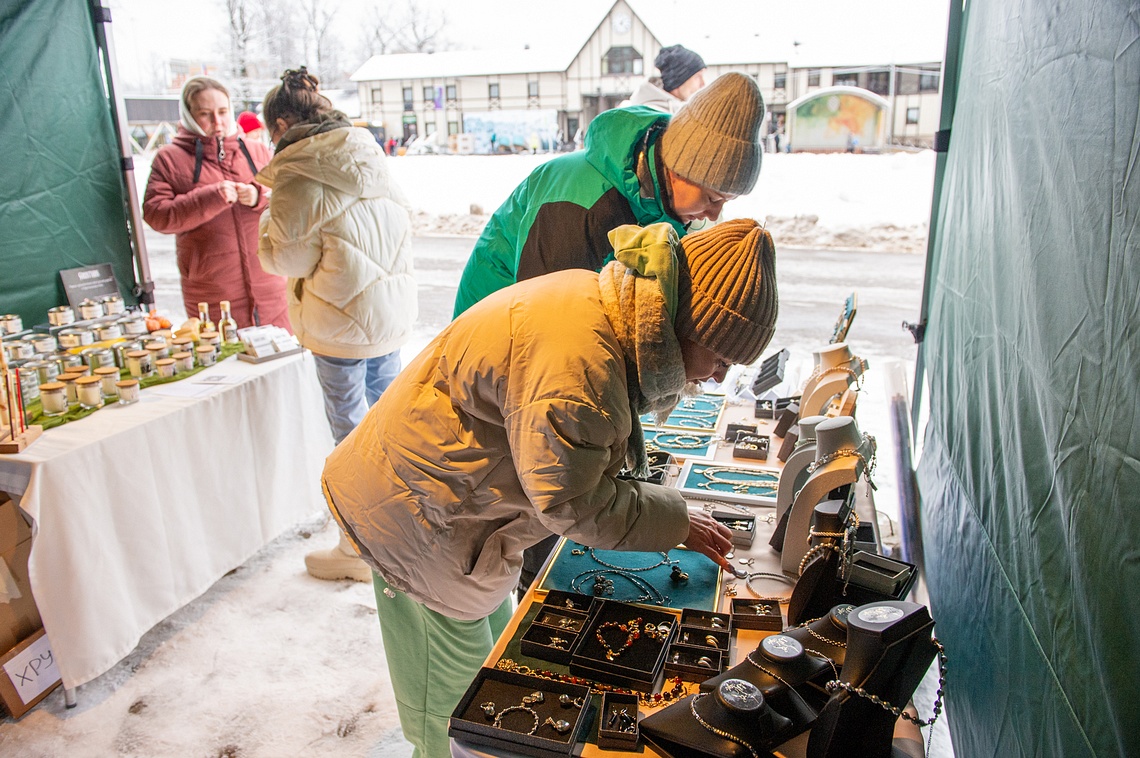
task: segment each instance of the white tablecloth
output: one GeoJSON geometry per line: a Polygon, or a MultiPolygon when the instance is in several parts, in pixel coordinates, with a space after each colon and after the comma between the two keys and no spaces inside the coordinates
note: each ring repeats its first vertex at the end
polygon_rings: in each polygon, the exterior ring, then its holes
{"type": "Polygon", "coordinates": [[[33,520],[33,544],[29,564],[31,586],[65,686],[74,687],[95,678],[126,656],[153,625],[198,596],[290,526],[324,508],[318,479],[332,442],[310,353],[254,365],[231,358],[173,387],[216,375],[241,380],[205,397],[163,397],[157,388],[144,389],[137,405],[106,407],[84,419],[47,431],[22,454],[0,456],[0,489],[16,496],[23,511],[33,520]]]}

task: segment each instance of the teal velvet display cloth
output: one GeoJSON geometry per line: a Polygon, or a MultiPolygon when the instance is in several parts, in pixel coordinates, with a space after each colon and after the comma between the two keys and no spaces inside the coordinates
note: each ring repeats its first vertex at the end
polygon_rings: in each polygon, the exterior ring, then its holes
{"type": "MultiPolygon", "coordinates": [[[[602,597],[627,602],[641,602],[652,606],[656,603],[640,599],[645,592],[611,567],[618,567],[622,570],[648,567],[662,562],[662,554],[654,552],[631,552],[607,550],[595,550],[592,556],[588,548],[564,539],[559,545],[555,556],[540,585],[541,591],[560,590],[577,592],[592,596],[594,584],[593,575],[581,576],[586,572],[601,571],[605,577],[613,582],[614,593],[602,597]],[[586,551],[581,555],[573,555],[574,549],[586,551]]],[[[689,577],[687,581],[677,583],[670,578],[673,565],[660,565],[649,570],[629,571],[636,577],[647,582],[660,593],[668,597],[664,607],[715,610],[720,588],[720,568],[704,555],[676,547],[667,554],[689,577]]]]}

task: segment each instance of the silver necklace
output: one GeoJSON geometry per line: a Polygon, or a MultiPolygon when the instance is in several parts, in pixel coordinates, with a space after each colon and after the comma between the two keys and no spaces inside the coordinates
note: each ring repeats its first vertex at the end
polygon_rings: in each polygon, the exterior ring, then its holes
{"type": "MultiPolygon", "coordinates": [[[[639,572],[648,571],[663,566],[680,564],[680,560],[671,560],[667,551],[656,553],[661,556],[662,560],[655,564],[644,567],[630,567],[613,565],[599,558],[596,552],[595,548],[591,547],[587,549],[590,557],[599,564],[605,567],[612,569],[630,572],[639,572]]],[[[572,554],[581,555],[585,551],[575,550],[571,550],[572,554]]]]}
{"type": "Polygon", "coordinates": [[[759,758],[759,752],[747,742],[741,738],[726,731],[720,729],[707,722],[701,717],[696,708],[696,703],[701,699],[707,696],[709,693],[702,693],[694,696],[690,703],[690,710],[695,720],[706,730],[720,737],[740,745],[749,751],[753,758],[759,758]]]}

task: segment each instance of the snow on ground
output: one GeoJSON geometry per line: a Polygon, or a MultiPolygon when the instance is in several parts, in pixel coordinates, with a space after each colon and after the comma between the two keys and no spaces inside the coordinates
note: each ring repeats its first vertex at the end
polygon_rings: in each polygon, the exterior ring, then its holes
{"type": "MultiPolygon", "coordinates": [[[[727,218],[752,217],[766,223],[778,246],[881,250],[895,252],[920,252],[925,249],[934,175],[935,153],[925,151],[917,153],[871,154],[765,154],[757,186],[752,193],[729,202],[724,210],[727,218]]],[[[488,217],[535,167],[558,156],[551,154],[530,155],[414,156],[393,157],[389,162],[394,178],[407,194],[415,211],[416,234],[479,234],[488,217]]],[[[141,197],[150,168],[149,157],[137,157],[136,177],[141,197]]]]}
{"type": "MultiPolygon", "coordinates": [[[[778,245],[919,252],[925,249],[934,175],[935,153],[925,152],[880,155],[826,154],[765,154],[758,184],[751,194],[727,203],[725,214],[728,218],[751,217],[765,221],[778,245]]],[[[416,233],[477,234],[490,214],[534,167],[556,156],[541,155],[394,157],[390,162],[392,172],[417,209],[416,233]]]]}

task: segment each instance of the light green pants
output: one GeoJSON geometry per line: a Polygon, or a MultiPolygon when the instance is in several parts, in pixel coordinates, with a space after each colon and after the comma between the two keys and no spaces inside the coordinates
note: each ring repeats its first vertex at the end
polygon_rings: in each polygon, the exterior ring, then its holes
{"type": "Polygon", "coordinates": [[[374,572],[373,579],[384,648],[404,737],[414,746],[413,758],[449,758],[451,754],[447,733],[449,717],[468,687],[510,619],[512,610],[509,596],[489,617],[474,621],[461,621],[444,616],[393,590],[394,598],[384,593],[390,589],[384,579],[374,572]]]}

